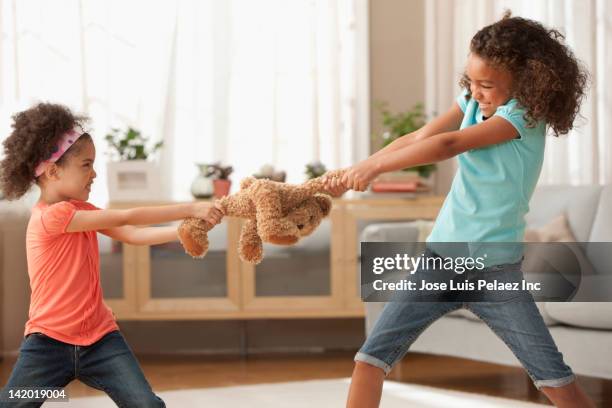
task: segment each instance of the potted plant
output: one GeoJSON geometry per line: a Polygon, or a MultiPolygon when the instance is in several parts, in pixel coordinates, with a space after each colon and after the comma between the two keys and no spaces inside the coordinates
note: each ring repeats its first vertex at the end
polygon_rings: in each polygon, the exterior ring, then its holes
{"type": "Polygon", "coordinates": [[[307,177],[307,179],[313,179],[321,176],[326,173],[327,170],[324,164],[317,160],[312,162],[311,162],[306,165],[305,173],[307,177]]]}
{"type": "Polygon", "coordinates": [[[211,165],[214,176],[213,180],[214,194],[215,198],[220,198],[228,195],[231,187],[231,181],[229,177],[233,171],[233,166],[222,166],[219,162],[211,165]]]}
{"type": "Polygon", "coordinates": [[[105,137],[109,148],[107,153],[111,159],[107,164],[107,175],[109,191],[109,199],[114,200],[144,200],[159,199],[159,192],[161,188],[157,164],[149,160],[164,144],[160,141],[151,145],[148,138],[135,128],[129,127],[123,130],[114,127],[105,137]]]}
{"type": "Polygon", "coordinates": [[[284,182],[286,178],[286,172],[281,170],[276,170],[273,165],[269,164],[264,164],[257,173],[253,174],[253,177],[260,179],[268,179],[274,181],[280,182],[284,182]]]}
{"type": "MultiPolygon", "coordinates": [[[[382,123],[384,127],[384,133],[380,136],[373,136],[377,139],[382,139],[382,147],[386,146],[402,136],[415,131],[425,125],[426,121],[426,116],[423,110],[423,105],[419,103],[415,104],[412,108],[404,112],[393,113],[389,111],[388,104],[379,102],[375,105],[382,116],[382,123]]],[[[432,164],[422,165],[411,168],[403,169],[403,171],[413,171],[417,172],[419,177],[426,180],[436,170],[436,164],[432,164]]]]}

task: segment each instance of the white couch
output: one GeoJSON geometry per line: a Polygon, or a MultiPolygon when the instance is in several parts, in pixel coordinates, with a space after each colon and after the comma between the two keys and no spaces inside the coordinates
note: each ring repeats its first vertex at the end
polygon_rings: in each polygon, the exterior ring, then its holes
{"type": "MultiPolygon", "coordinates": [[[[576,373],[604,378],[612,379],[612,302],[549,302],[540,304],[540,308],[554,338],[567,363],[576,373]]],[[[602,186],[544,186],[537,188],[531,201],[530,210],[526,218],[528,227],[536,228],[544,225],[561,213],[565,213],[577,242],[612,242],[612,185],[602,186]]],[[[508,365],[521,365],[504,343],[481,321],[469,311],[463,310],[458,313],[451,313],[441,318],[427,329],[411,347],[411,351],[453,356],[508,365]]],[[[413,223],[387,223],[370,225],[362,233],[362,241],[414,241],[418,234],[413,223]]],[[[598,274],[612,274],[612,251],[605,256],[594,256],[587,251],[586,255],[598,274]]],[[[370,332],[383,307],[384,303],[366,303],[366,334],[370,332]]]]}
{"type": "Polygon", "coordinates": [[[27,199],[11,202],[0,199],[0,355],[16,355],[23,338],[24,324],[28,317],[29,299],[30,292],[28,276],[25,243],[26,230],[32,204],[27,199]]]}

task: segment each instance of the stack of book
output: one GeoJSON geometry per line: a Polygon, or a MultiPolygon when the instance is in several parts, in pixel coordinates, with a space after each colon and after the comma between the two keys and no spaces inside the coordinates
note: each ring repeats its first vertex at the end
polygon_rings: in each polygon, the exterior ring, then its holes
{"type": "Polygon", "coordinates": [[[372,192],[381,193],[405,193],[424,192],[429,191],[429,186],[422,181],[417,173],[399,171],[390,173],[383,174],[375,179],[371,184],[370,188],[372,192]]]}

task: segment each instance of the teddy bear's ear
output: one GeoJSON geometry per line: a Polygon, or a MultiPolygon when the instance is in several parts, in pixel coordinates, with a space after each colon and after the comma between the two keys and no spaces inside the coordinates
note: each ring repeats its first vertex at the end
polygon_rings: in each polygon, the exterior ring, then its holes
{"type": "Polygon", "coordinates": [[[314,197],[317,202],[323,213],[323,216],[327,216],[330,213],[332,205],[332,201],[330,197],[327,195],[318,194],[314,195],[314,197]]]}
{"type": "Polygon", "coordinates": [[[242,190],[246,189],[257,180],[253,177],[248,177],[243,179],[242,179],[240,183],[240,189],[242,190]]]}

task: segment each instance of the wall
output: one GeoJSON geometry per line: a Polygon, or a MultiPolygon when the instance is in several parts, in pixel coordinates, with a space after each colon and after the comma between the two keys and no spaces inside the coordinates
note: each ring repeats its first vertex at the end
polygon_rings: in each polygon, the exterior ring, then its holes
{"type": "MultiPolygon", "coordinates": [[[[423,103],[425,98],[424,45],[424,0],[370,0],[370,68],[371,128],[373,134],[379,135],[382,129],[381,116],[375,108],[375,102],[388,102],[390,110],[394,112],[405,110],[419,102],[423,103]]],[[[372,142],[372,151],[378,150],[381,145],[377,142],[372,142]]]]}
{"type": "MultiPolygon", "coordinates": [[[[425,103],[425,11],[425,0],[370,0],[370,64],[371,134],[380,135],[382,127],[381,117],[374,104],[379,101],[388,102],[390,110],[394,112],[407,110],[417,102],[425,103]]],[[[435,193],[444,195],[448,192],[455,170],[455,158],[438,163],[438,170],[435,175],[435,193]]],[[[371,153],[380,148],[380,140],[371,141],[371,153]]]]}

